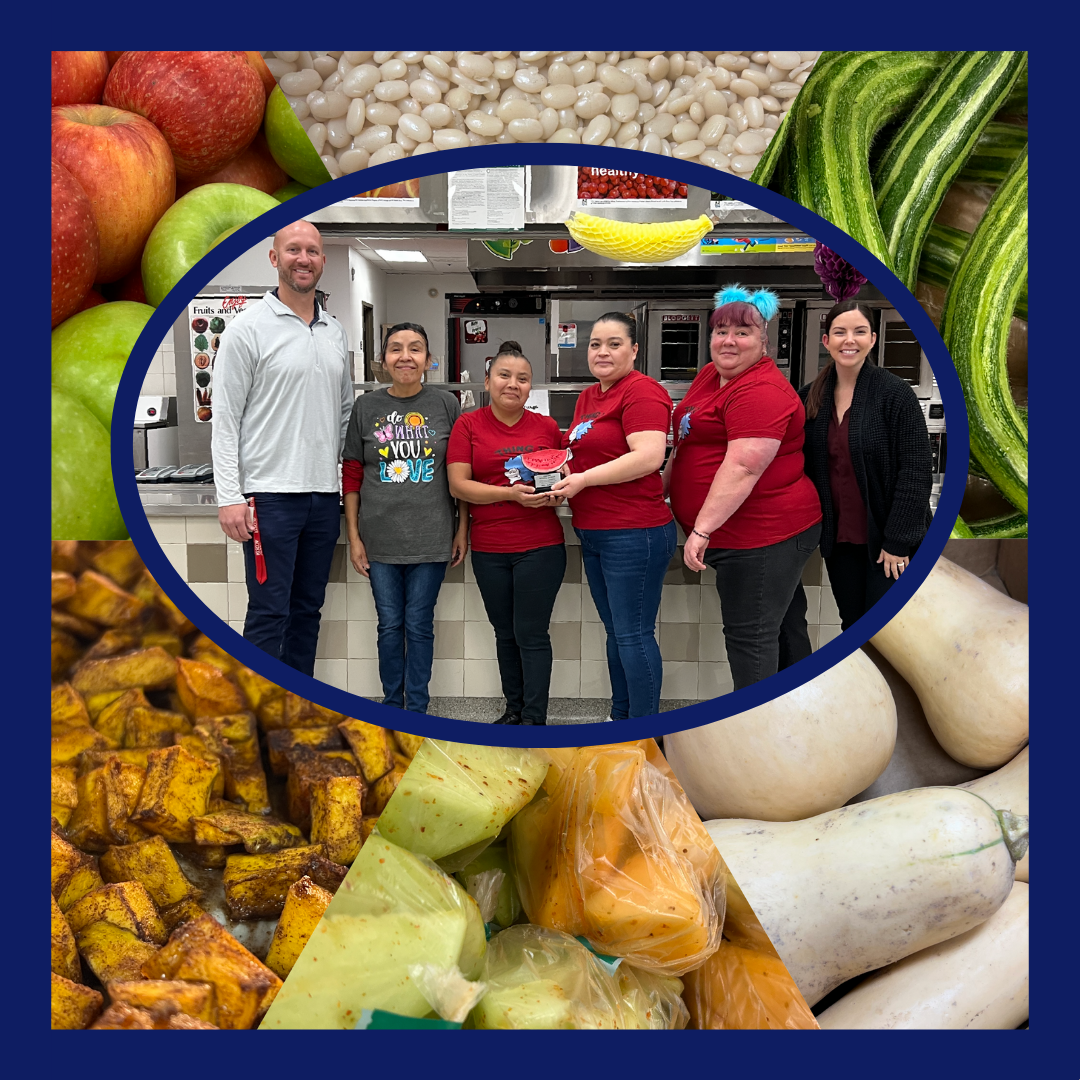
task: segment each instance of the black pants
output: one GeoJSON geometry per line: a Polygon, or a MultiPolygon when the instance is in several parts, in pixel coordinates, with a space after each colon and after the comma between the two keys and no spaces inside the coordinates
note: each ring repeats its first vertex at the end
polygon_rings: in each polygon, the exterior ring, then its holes
{"type": "Polygon", "coordinates": [[[497,655],[503,692],[508,710],[541,726],[546,720],[552,665],[552,651],[548,629],[557,594],[562,583],[566,565],[566,551],[563,543],[515,553],[472,552],[472,566],[487,614],[495,632],[497,655]]]}
{"type": "Polygon", "coordinates": [[[830,556],[825,559],[830,584],[841,618],[842,630],[846,630],[885,595],[894,582],[893,578],[884,574],[884,565],[870,561],[868,546],[863,544],[836,543],[830,556]]]}
{"type": "Polygon", "coordinates": [[[248,604],[243,636],[266,652],[311,677],[314,673],[321,613],[333,555],[340,533],[340,495],[336,493],[286,494],[254,493],[256,515],[268,575],[263,585],[257,582],[253,540],[243,544],[248,594],[248,604]]]}
{"type": "Polygon", "coordinates": [[[719,594],[727,654],[735,690],[756,683],[812,654],[806,621],[806,598],[801,582],[803,567],[820,541],[820,523],[792,538],[766,547],[749,549],[707,549],[702,559],[716,570],[716,586],[719,594]]]}

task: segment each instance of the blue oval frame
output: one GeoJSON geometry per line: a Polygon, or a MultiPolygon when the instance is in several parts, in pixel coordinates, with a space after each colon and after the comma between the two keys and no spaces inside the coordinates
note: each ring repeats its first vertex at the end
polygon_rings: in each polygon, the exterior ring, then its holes
{"type": "Polygon", "coordinates": [[[948,419],[950,447],[943,490],[931,528],[909,568],[864,618],[801,662],[754,685],[680,710],[619,721],[617,732],[591,723],[538,727],[508,727],[411,713],[368,700],[296,671],[244,639],[195,595],[169,562],[152,531],[134,480],[125,420],[134,414],[143,380],[158,347],[190,300],[218,273],[262,239],[291,222],[356,193],[361,174],[353,173],[296,196],[241,228],[207,254],[176,285],[158,307],[134,346],[117,389],[112,430],[112,466],[118,503],[136,547],[148,569],[169,596],[202,632],[242,663],[291,692],[341,713],[415,734],[477,744],[543,747],[588,745],[617,736],[621,741],[658,736],[710,723],[761,705],[816,677],[865,643],[903,607],[930,571],[950,535],[966,486],[970,436],[963,394],[951,357],[927,313],[891,270],[842,230],[800,205],[751,181],[677,159],[617,148],[522,143],[515,146],[489,145],[442,151],[419,162],[409,158],[363,170],[365,190],[414,178],[460,170],[509,165],[593,165],[661,175],[708,190],[724,189],[724,193],[764,210],[829,246],[863,273],[904,317],[931,362],[948,419]]]}

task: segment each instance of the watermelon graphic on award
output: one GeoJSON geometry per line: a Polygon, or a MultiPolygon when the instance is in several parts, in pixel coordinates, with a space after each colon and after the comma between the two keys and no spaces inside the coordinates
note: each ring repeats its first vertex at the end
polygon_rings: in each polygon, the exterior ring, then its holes
{"type": "Polygon", "coordinates": [[[550,449],[521,454],[521,459],[526,468],[533,473],[532,483],[536,494],[547,492],[561,479],[561,469],[572,457],[570,449],[550,449]]]}

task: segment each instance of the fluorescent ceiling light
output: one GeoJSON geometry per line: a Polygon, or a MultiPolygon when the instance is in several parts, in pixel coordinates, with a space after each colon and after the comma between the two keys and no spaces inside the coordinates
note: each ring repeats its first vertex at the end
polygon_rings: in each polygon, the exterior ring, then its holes
{"type": "Polygon", "coordinates": [[[420,251],[408,250],[372,249],[382,259],[387,262],[410,263],[423,263],[428,261],[420,251]]]}

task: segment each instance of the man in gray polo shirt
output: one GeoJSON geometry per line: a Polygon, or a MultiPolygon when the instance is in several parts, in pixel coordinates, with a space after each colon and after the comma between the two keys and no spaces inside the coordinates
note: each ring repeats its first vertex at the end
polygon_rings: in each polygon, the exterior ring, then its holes
{"type": "Polygon", "coordinates": [[[340,528],[339,458],[354,398],[345,329],[319,304],[315,290],[325,265],[321,236],[313,224],[299,220],[276,233],[269,257],[278,274],[278,286],[229,323],[216,358],[212,450],[220,524],[227,536],[243,544],[248,592],[244,637],[297,670],[313,676],[322,604],[340,528]],[[265,568],[257,564],[253,527],[257,527],[265,568]]]}

